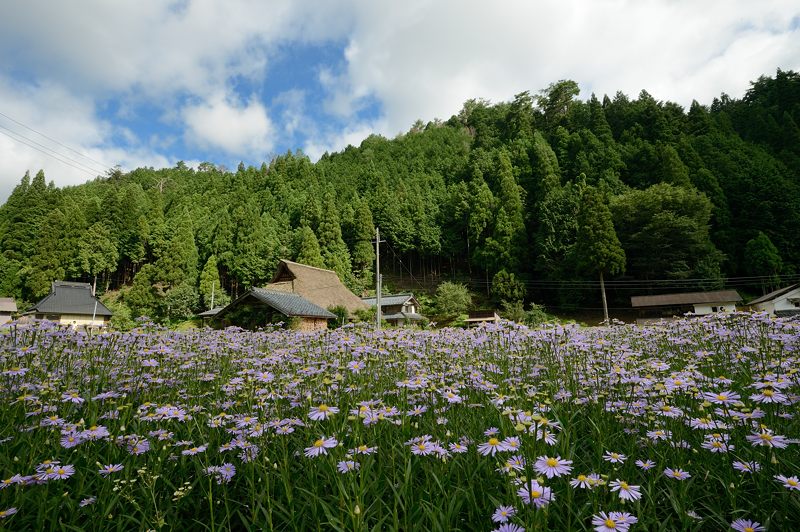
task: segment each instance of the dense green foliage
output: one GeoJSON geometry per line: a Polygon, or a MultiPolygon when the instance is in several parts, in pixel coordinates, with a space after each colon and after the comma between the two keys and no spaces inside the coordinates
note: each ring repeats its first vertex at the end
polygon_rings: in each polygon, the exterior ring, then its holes
{"type": "MultiPolygon", "coordinates": [[[[512,278],[524,284],[524,299],[554,306],[598,306],[597,276],[602,271],[608,280],[703,280],[702,287],[719,286],[723,277],[796,275],[800,252],[800,74],[779,70],[774,77],[760,77],[740,100],[722,94],[709,108],[694,102],[687,111],[675,103],[658,101],[643,90],[635,101],[622,94],[580,101],[574,81],[559,81],[536,96],[524,91],[509,102],[468,101],[450,120],[418,124],[393,140],[375,136],[312,163],[302,152],[282,154],[259,168],[241,166],[233,172],[205,162],[194,171],[181,162],[174,168],[116,172],[81,186],[57,189],[40,173],[32,178],[26,175],[0,210],[0,293],[31,302],[47,292],[52,279],[99,280],[99,289],[124,288],[123,303],[134,311],[165,317],[176,303],[208,307],[210,283],[218,288],[223,299],[270,280],[279,259],[286,258],[334,269],[357,294],[373,285],[374,226],[385,240],[386,281],[419,291],[453,279],[498,300],[519,298],[519,289],[504,295],[491,288],[512,278]],[[604,239],[611,221],[621,248],[603,269],[588,266],[581,250],[606,245],[592,240],[580,223],[582,199],[589,187],[600,196],[604,239]],[[204,271],[215,263],[218,272],[204,271]]],[[[617,289],[609,296],[619,301],[628,294],[617,289]]]]}

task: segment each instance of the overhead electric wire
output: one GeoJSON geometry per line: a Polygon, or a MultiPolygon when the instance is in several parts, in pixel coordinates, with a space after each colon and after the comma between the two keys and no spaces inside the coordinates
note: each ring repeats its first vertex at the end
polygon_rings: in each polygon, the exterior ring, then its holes
{"type": "Polygon", "coordinates": [[[54,138],[47,135],[27,125],[4,113],[0,112],[0,115],[25,128],[45,138],[70,151],[106,169],[111,167],[110,166],[78,151],[54,138]]]}
{"type": "Polygon", "coordinates": [[[0,133],[20,143],[60,162],[64,164],[89,175],[96,176],[104,174],[112,168],[83,154],[61,142],[35,130],[1,112],[0,115],[4,117],[74,153],[87,160],[97,164],[102,169],[72,157],[67,154],[57,150],[4,125],[0,123],[0,128],[6,131],[0,131],[0,133]]]}

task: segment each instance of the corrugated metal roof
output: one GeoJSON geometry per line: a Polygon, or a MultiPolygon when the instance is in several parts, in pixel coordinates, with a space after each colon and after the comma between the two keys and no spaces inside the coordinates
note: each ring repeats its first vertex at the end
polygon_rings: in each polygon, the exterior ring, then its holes
{"type": "Polygon", "coordinates": [[[279,312],[287,316],[308,317],[331,319],[336,318],[334,314],[311,302],[299,295],[293,293],[269,290],[261,288],[254,288],[249,292],[256,298],[272,307],[279,312]]]}
{"type": "Polygon", "coordinates": [[[114,315],[105,305],[92,295],[92,286],[88,283],[55,281],[52,286],[51,293],[27,310],[26,313],[47,314],[55,314],[59,315],[66,314],[108,316],[114,315]]]}
{"type": "Polygon", "coordinates": [[[800,287],[800,284],[795,284],[790,286],[776,290],[749,302],[748,305],[752,305],[766,302],[777,298],[795,289],[800,287]]]}
{"type": "Polygon", "coordinates": [[[674,306],[683,305],[690,305],[706,303],[718,303],[739,302],[743,300],[736,290],[719,290],[721,291],[698,292],[671,294],[664,294],[648,296],[631,296],[631,304],[633,308],[642,307],[674,306]]]}
{"type": "Polygon", "coordinates": [[[17,308],[16,303],[14,298],[0,298],[0,312],[16,312],[17,308]]]}
{"type": "Polygon", "coordinates": [[[208,310],[198,314],[199,317],[211,317],[216,316],[216,314],[220,312],[224,307],[215,307],[215,308],[208,310]]]}
{"type": "Polygon", "coordinates": [[[400,312],[392,314],[384,315],[381,318],[387,321],[394,320],[401,320],[420,321],[425,319],[425,317],[419,314],[413,313],[407,313],[400,312]]]}
{"type": "MultiPolygon", "coordinates": [[[[387,306],[402,305],[414,298],[413,294],[396,294],[394,295],[386,295],[381,297],[381,302],[382,306],[387,306]]],[[[376,297],[368,297],[361,299],[370,306],[376,306],[377,302],[376,297]]]]}

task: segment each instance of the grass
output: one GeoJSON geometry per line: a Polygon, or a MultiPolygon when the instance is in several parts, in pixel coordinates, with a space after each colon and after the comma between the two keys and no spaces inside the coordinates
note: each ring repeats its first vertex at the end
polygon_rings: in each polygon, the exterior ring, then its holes
{"type": "Polygon", "coordinates": [[[624,511],[637,518],[632,530],[720,530],[739,518],[755,520],[773,530],[787,530],[800,520],[800,492],[774,477],[799,475],[798,358],[800,324],[743,314],[682,321],[656,327],[615,326],[604,330],[557,325],[535,330],[513,324],[470,330],[385,330],[350,327],[324,333],[166,330],[145,322],[132,332],[89,336],[45,322],[0,331],[0,476],[6,480],[0,492],[0,510],[18,510],[0,521],[5,529],[89,530],[493,530],[492,514],[499,505],[514,506],[513,523],[528,530],[590,530],[599,512],[624,511]],[[549,479],[533,466],[541,456],[571,460],[570,472],[549,479]],[[517,491],[534,481],[552,490],[553,497],[539,505],[524,503],[517,491]],[[483,456],[477,448],[491,439],[521,442],[518,450],[483,456]],[[624,502],[609,484],[618,479],[640,487],[641,499],[624,502]],[[336,438],[337,445],[316,458],[305,454],[321,436],[336,438]],[[340,411],[314,422],[308,414],[322,403],[340,411]],[[666,477],[665,468],[681,468],[692,475],[686,481],[666,477]],[[591,488],[571,487],[570,480],[595,473],[591,488]],[[736,462],[751,462],[760,470],[746,474],[733,467],[736,462]],[[229,479],[213,471],[225,463],[236,469],[229,479]],[[123,470],[103,476],[99,468],[121,463],[123,470]],[[740,399],[718,402],[721,392],[737,393],[740,399]],[[626,455],[624,462],[607,461],[608,452],[626,455]],[[353,451],[361,445],[376,449],[371,455],[353,451]],[[764,402],[763,390],[773,391],[774,402],[764,402]],[[344,461],[357,463],[344,473],[338,469],[344,461]],[[636,465],[636,460],[653,462],[649,470],[636,465]],[[72,466],[75,473],[58,475],[64,466],[72,466]]]}

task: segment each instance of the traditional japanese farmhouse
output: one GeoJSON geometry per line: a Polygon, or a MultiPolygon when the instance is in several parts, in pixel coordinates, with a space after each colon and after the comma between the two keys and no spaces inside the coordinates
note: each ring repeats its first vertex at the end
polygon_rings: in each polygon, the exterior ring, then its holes
{"type": "Polygon", "coordinates": [[[749,307],[753,310],[764,312],[780,317],[800,315],[800,284],[795,284],[769,293],[748,303],[749,307]]]}
{"type": "Polygon", "coordinates": [[[254,288],[232,302],[214,315],[213,322],[219,325],[234,325],[250,329],[254,329],[272,323],[289,321],[300,330],[316,330],[326,328],[329,319],[338,317],[328,310],[337,307],[343,307],[351,314],[362,309],[369,309],[368,305],[342,284],[336,272],[281,259],[271,283],[262,288],[254,288]]]}
{"type": "Polygon", "coordinates": [[[664,294],[645,296],[631,296],[632,307],[640,310],[640,318],[668,318],[689,313],[696,315],[705,315],[718,312],[734,312],[737,304],[743,300],[736,290],[720,290],[718,291],[682,293],[672,294],[664,294]]]}
{"type": "Polygon", "coordinates": [[[0,298],[0,325],[10,322],[12,318],[12,314],[16,312],[17,308],[15,300],[12,298],[0,298]]]}
{"type": "Polygon", "coordinates": [[[328,320],[336,318],[334,314],[298,295],[293,293],[262,288],[253,288],[216,313],[213,318],[214,322],[223,326],[229,326],[233,325],[247,329],[254,330],[267,325],[281,323],[290,324],[303,331],[309,331],[327,328],[328,320]]]}
{"type": "Polygon", "coordinates": [[[310,266],[286,260],[281,260],[271,283],[263,287],[269,290],[290,292],[301,296],[310,302],[325,309],[329,309],[333,307],[344,307],[351,315],[360,310],[368,309],[369,305],[354,294],[342,283],[335,271],[310,266]]]}
{"type": "Polygon", "coordinates": [[[89,326],[96,327],[106,325],[113,314],[109,309],[92,294],[92,286],[88,283],[56,281],[52,283],[50,293],[37,303],[26,311],[24,314],[39,319],[46,319],[75,327],[82,326],[89,326]]]}
{"type": "MultiPolygon", "coordinates": [[[[404,325],[417,324],[425,321],[426,318],[418,312],[420,307],[419,303],[416,299],[413,294],[405,293],[406,294],[386,295],[382,295],[381,300],[381,307],[382,319],[392,325],[404,325]]],[[[374,296],[367,298],[362,298],[363,302],[372,307],[377,307],[377,300],[374,296]]]]}

